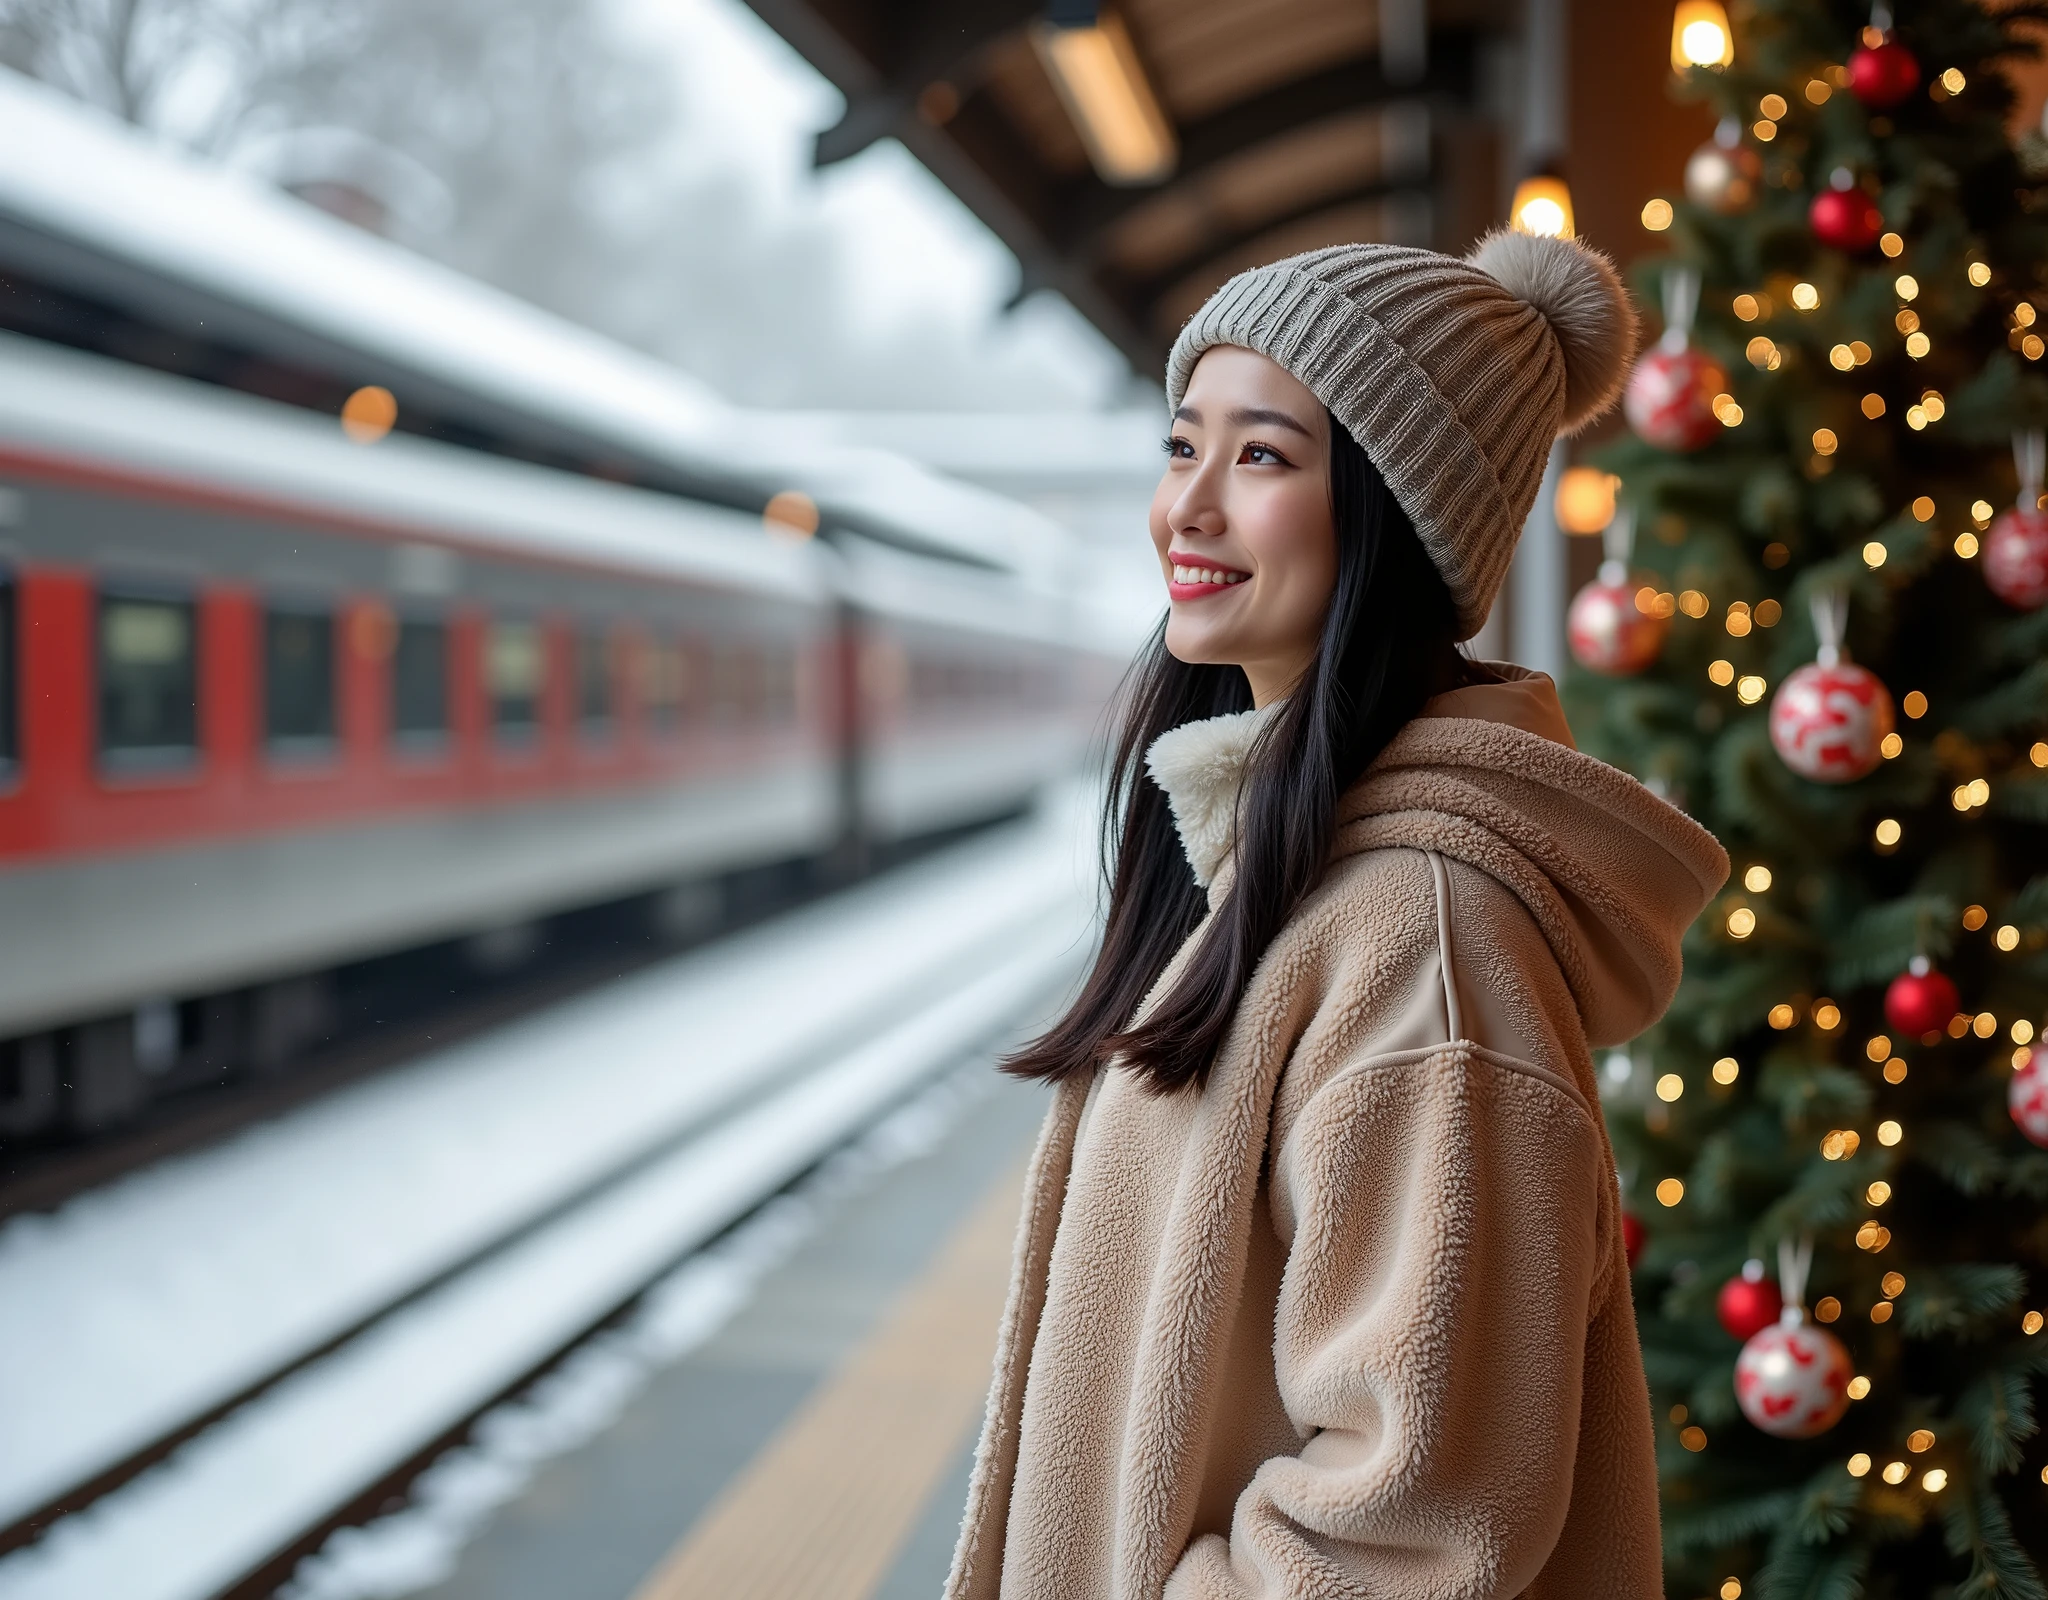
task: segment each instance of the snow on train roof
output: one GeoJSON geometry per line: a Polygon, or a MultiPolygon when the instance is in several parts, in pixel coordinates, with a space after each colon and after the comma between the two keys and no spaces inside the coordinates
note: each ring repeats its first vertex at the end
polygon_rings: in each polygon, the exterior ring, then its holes
{"type": "Polygon", "coordinates": [[[396,537],[443,538],[468,546],[813,599],[829,592],[817,549],[766,538],[750,515],[396,434],[369,446],[351,444],[332,423],[312,412],[0,332],[0,446],[57,462],[205,490],[237,493],[318,516],[347,516],[380,524],[396,537]]]}
{"type": "Polygon", "coordinates": [[[678,370],[340,221],[255,178],[201,161],[5,68],[0,68],[0,207],[23,221],[508,405],[527,414],[609,438],[690,470],[746,476],[768,491],[801,488],[829,513],[902,529],[923,543],[1006,568],[1032,568],[1031,550],[1065,543],[1065,529],[1016,502],[947,478],[885,452],[782,441],[773,414],[741,412],[678,370]]]}

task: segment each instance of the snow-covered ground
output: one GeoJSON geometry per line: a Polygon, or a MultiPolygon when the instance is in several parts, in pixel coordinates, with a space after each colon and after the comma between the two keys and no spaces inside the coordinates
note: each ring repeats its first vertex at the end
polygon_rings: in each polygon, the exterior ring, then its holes
{"type": "Polygon", "coordinates": [[[0,1508],[18,1516],[341,1336],[341,1346],[207,1429],[163,1464],[0,1565],[0,1596],[202,1595],[432,1438],[886,1106],[1046,996],[1085,949],[1091,905],[1075,804],[1061,800],[1036,817],[863,888],[340,1094],[211,1150],[162,1165],[0,1233],[0,1508]],[[176,1561],[162,1541],[171,1527],[193,1560],[176,1561]]]}

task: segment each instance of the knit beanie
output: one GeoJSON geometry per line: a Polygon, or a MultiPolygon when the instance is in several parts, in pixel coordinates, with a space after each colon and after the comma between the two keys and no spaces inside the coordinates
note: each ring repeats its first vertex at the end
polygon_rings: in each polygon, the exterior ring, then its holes
{"type": "Polygon", "coordinates": [[[1169,356],[1166,379],[1169,410],[1179,408],[1199,355],[1215,345],[1243,346],[1274,360],[1310,389],[1363,447],[1414,526],[1454,598],[1461,639],[1479,631],[1503,580],[1557,435],[1582,428],[1612,404],[1623,384],[1635,337],[1636,317],[1613,266],[1604,256],[1571,240],[1503,230],[1491,234],[1464,260],[1417,248],[1377,243],[1326,247],[1241,273],[1220,287],[1182,329],[1169,356]]]}

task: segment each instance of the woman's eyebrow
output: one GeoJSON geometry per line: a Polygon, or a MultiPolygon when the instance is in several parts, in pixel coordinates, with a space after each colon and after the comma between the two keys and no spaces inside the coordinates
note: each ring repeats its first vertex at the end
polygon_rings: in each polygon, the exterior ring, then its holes
{"type": "Polygon", "coordinates": [[[1281,411],[1264,408],[1238,408],[1228,413],[1225,420],[1232,426],[1244,426],[1261,424],[1289,429],[1307,438],[1314,437],[1306,427],[1289,415],[1281,411]]]}

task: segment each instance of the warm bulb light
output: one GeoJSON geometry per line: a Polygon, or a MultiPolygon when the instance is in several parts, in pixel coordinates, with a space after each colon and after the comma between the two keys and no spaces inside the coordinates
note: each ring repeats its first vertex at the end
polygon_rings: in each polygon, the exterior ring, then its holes
{"type": "Polygon", "coordinates": [[[820,524],[819,509],[811,497],[799,490],[783,490],[772,496],[763,509],[763,520],[768,532],[782,538],[807,539],[816,533],[820,524]]]}
{"type": "Polygon", "coordinates": [[[1116,13],[1104,12],[1094,26],[1036,28],[1032,36],[1050,77],[1101,179],[1110,185],[1133,186],[1158,183],[1171,174],[1178,160],[1177,141],[1145,73],[1127,29],[1116,13]]]}
{"type": "Polygon", "coordinates": [[[1525,179],[1517,186],[1511,206],[1511,223],[1516,230],[1542,237],[1575,238],[1574,216],[1569,189],[1562,179],[1554,175],[1538,174],[1525,179]]]}
{"type": "Polygon", "coordinates": [[[1682,72],[1694,67],[1723,68],[1731,64],[1734,58],[1732,36],[1726,12],[1719,0],[1681,0],[1675,10],[1672,30],[1671,59],[1674,70],[1682,72]]]}
{"type": "Polygon", "coordinates": [[[1554,500],[1554,508],[1558,524],[1567,534],[1592,535],[1605,531],[1614,518],[1616,490],[1620,480],[1613,474],[1588,465],[1567,468],[1560,478],[1554,500]]]}
{"type": "Polygon", "coordinates": [[[373,443],[390,433],[397,419],[397,404],[391,392],[382,386],[370,385],[356,389],[344,401],[340,414],[341,425],[346,436],[354,442],[362,444],[373,443]]]}

